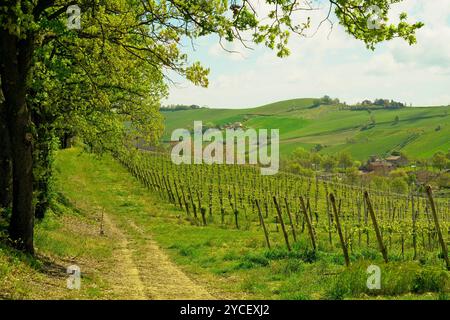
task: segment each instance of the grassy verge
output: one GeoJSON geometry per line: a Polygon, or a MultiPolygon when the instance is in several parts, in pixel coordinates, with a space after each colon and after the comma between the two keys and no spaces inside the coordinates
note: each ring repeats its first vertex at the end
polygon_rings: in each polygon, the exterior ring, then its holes
{"type": "MultiPolygon", "coordinates": [[[[262,230],[235,230],[231,224],[223,227],[215,225],[200,227],[188,220],[183,213],[152,195],[129,175],[119,164],[108,158],[94,161],[87,155],[81,156],[81,161],[73,160],[77,151],[73,150],[61,154],[60,161],[64,160],[66,170],[60,174],[66,182],[63,187],[68,197],[77,201],[77,196],[88,197],[109,212],[115,212],[121,227],[137,236],[136,225],[143,234],[152,235],[178,265],[214,292],[225,297],[237,297],[257,299],[306,299],[339,298],[391,297],[400,298],[443,298],[448,290],[448,273],[436,266],[422,266],[417,262],[397,262],[384,266],[376,252],[363,252],[354,254],[353,258],[362,261],[349,270],[345,271],[342,255],[339,251],[329,254],[321,252],[314,254],[308,250],[309,244],[307,238],[302,237],[295,245],[292,253],[288,253],[281,242],[275,243],[272,250],[265,249],[262,230]],[[371,263],[380,265],[383,272],[393,280],[395,271],[400,266],[406,268],[409,277],[403,280],[401,285],[394,281],[384,281],[385,290],[375,292],[364,289],[367,277],[362,275],[371,263]],[[79,185],[71,178],[82,173],[88,176],[85,186],[86,192],[79,193],[79,185]],[[421,277],[428,277],[429,274],[438,274],[440,285],[435,286],[420,282],[421,277]],[[336,293],[341,285],[343,277],[356,279],[348,282],[351,287],[336,293]],[[71,161],[84,163],[85,167],[81,168],[77,165],[70,166],[71,161]]],[[[401,279],[403,272],[398,271],[397,276],[401,279]]]]}
{"type": "Polygon", "coordinates": [[[265,248],[262,230],[234,230],[232,225],[199,227],[186,218],[183,212],[166,203],[145,189],[122,167],[110,157],[98,158],[80,152],[77,148],[60,152],[56,163],[58,196],[45,220],[37,225],[36,234],[37,258],[31,258],[11,250],[4,245],[0,246],[0,298],[74,298],[89,299],[126,298],[126,293],[118,291],[114,286],[114,251],[117,240],[113,234],[101,235],[101,213],[106,212],[112,217],[119,228],[131,239],[133,259],[138,262],[146,253],[146,237],[152,237],[179,267],[218,298],[277,299],[344,299],[348,298],[437,299],[448,299],[450,288],[449,273],[439,266],[416,262],[397,261],[386,265],[374,251],[354,253],[352,268],[343,268],[343,258],[339,251],[314,253],[308,250],[309,244],[305,234],[293,246],[293,252],[287,252],[281,242],[275,242],[271,251],[265,248]],[[68,290],[65,285],[66,279],[65,268],[71,264],[79,264],[83,272],[83,285],[80,291],[68,290]],[[366,268],[372,264],[380,265],[382,272],[382,290],[369,290],[366,286],[366,268]]]}
{"type": "Polygon", "coordinates": [[[94,216],[87,212],[82,212],[74,208],[60,196],[52,205],[52,209],[47,213],[47,217],[41,222],[37,223],[35,235],[36,256],[32,257],[16,251],[8,247],[4,238],[0,243],[0,299],[99,299],[114,298],[114,294],[111,294],[111,286],[102,275],[102,271],[112,258],[112,252],[111,239],[100,236],[98,232],[98,224],[94,216]],[[72,265],[78,265],[83,270],[82,275],[83,285],[80,290],[68,290],[67,285],[67,268],[72,265]]]}

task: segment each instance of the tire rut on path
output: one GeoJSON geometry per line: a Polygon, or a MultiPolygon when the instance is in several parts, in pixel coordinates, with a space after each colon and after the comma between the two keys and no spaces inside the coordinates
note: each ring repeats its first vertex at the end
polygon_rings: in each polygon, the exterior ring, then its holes
{"type": "Polygon", "coordinates": [[[125,298],[132,299],[173,300],[190,300],[213,299],[215,298],[204,288],[197,284],[175,265],[150,236],[146,234],[132,221],[126,221],[139,235],[140,239],[128,239],[126,234],[114,223],[113,219],[105,213],[104,217],[106,226],[121,239],[116,254],[116,259],[118,260],[117,271],[124,274],[119,274],[117,279],[118,285],[117,289],[126,292],[133,290],[132,295],[125,298]],[[132,247],[137,241],[141,242],[142,239],[146,243],[138,245],[145,249],[144,254],[133,255],[134,250],[132,247]]]}
{"type": "Polygon", "coordinates": [[[126,237],[121,230],[117,227],[106,213],[105,213],[103,217],[106,229],[110,231],[114,236],[115,240],[117,240],[116,247],[114,251],[114,258],[116,263],[111,270],[113,272],[111,281],[115,292],[123,299],[136,300],[145,300],[149,298],[146,294],[144,285],[141,280],[139,271],[133,260],[133,253],[126,237]]]}

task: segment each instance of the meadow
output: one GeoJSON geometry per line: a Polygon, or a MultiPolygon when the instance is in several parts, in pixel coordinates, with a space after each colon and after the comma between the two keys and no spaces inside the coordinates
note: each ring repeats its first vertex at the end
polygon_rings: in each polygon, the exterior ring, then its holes
{"type": "MultiPolygon", "coordinates": [[[[315,275],[333,275],[329,283],[322,283],[314,288],[318,292],[299,293],[294,287],[292,292],[283,292],[282,298],[312,298],[334,298],[393,295],[399,295],[421,291],[433,291],[443,296],[448,292],[448,254],[440,245],[439,239],[443,239],[446,246],[449,241],[450,217],[448,199],[434,199],[423,194],[398,194],[373,190],[368,186],[354,186],[341,184],[336,180],[315,179],[281,173],[276,176],[261,176],[256,168],[246,166],[224,165],[173,165],[168,157],[162,155],[137,151],[120,157],[122,162],[152,193],[158,193],[161,200],[172,204],[179,212],[179,220],[198,228],[187,240],[183,231],[181,237],[186,240],[171,246],[191,264],[197,259],[220,274],[233,273],[233,268],[253,270],[279,263],[287,263],[292,270],[286,272],[295,275],[296,281],[312,281],[303,279],[304,274],[299,271],[299,266],[306,264],[315,275]],[[384,289],[379,291],[368,290],[365,284],[365,268],[373,263],[382,265],[387,278],[384,289]],[[432,268],[439,279],[431,280],[436,286],[424,288],[414,289],[415,268],[432,268]],[[226,252],[221,260],[216,257],[217,246],[225,242],[222,238],[213,244],[219,234],[223,237],[231,236],[234,253],[226,252]],[[239,243],[242,235],[251,236],[247,244],[239,243]],[[221,264],[226,264],[228,268],[216,270],[219,259],[221,264]],[[198,241],[214,248],[204,251],[198,241]],[[241,247],[250,245],[254,248],[249,253],[241,247]],[[439,221],[439,228],[433,222],[433,212],[439,221]],[[239,260],[239,266],[226,261],[239,260]],[[404,280],[410,284],[399,284],[404,280]]],[[[258,286],[266,287],[272,280],[265,279],[261,284],[259,271],[248,283],[251,291],[259,292],[258,286]]],[[[178,233],[171,233],[172,237],[178,237],[178,233]]]]}
{"type": "MultiPolygon", "coordinates": [[[[447,247],[450,243],[450,206],[447,198],[433,197],[434,210],[427,193],[397,194],[368,185],[345,185],[338,177],[302,176],[280,172],[277,176],[261,176],[258,168],[250,166],[220,165],[174,165],[166,155],[135,150],[111,156],[95,156],[77,148],[58,151],[55,164],[54,196],[46,218],[36,225],[36,257],[31,257],[0,244],[0,297],[18,299],[159,299],[190,298],[182,292],[190,292],[198,298],[241,299],[449,299],[450,280],[441,238],[447,247]],[[81,267],[83,284],[80,291],[66,290],[66,266],[75,263],[81,267]],[[381,289],[375,290],[367,288],[368,268],[371,264],[381,268],[381,289]],[[183,289],[161,289],[168,280],[183,289]],[[434,220],[434,211],[439,222],[439,229],[434,220]],[[161,259],[166,254],[171,262],[161,259]]],[[[342,110],[337,106],[312,106],[314,99],[299,99],[246,110],[209,109],[163,112],[166,118],[165,141],[173,128],[190,128],[196,119],[219,127],[241,121],[246,128],[281,129],[280,150],[282,159],[299,146],[309,149],[321,144],[321,154],[348,150],[355,159],[363,160],[374,153],[382,155],[399,150],[414,159],[431,156],[435,151],[448,149],[448,107],[363,111],[342,110]],[[376,125],[367,126],[372,116],[376,125]]],[[[6,230],[5,221],[0,220],[0,229],[6,230]]]]}
{"type": "Polygon", "coordinates": [[[338,105],[314,105],[315,98],[282,101],[256,108],[242,109],[203,109],[163,112],[166,127],[163,138],[166,142],[170,140],[171,132],[178,128],[191,128],[196,119],[218,127],[237,122],[241,122],[246,128],[263,129],[280,129],[280,152],[283,157],[288,156],[296,147],[302,147],[308,150],[313,148],[317,145],[321,145],[320,153],[331,154],[342,151],[348,151],[354,159],[364,161],[371,155],[385,156],[395,151],[402,152],[412,159],[430,158],[435,152],[450,149],[450,129],[449,106],[435,107],[409,107],[393,110],[385,109],[368,111],[364,110],[342,110],[338,105]],[[374,118],[375,124],[367,127],[374,118]]]}
{"type": "MultiPolygon", "coordinates": [[[[350,266],[346,266],[336,229],[332,228],[332,238],[330,243],[325,199],[321,193],[318,203],[318,221],[315,212],[315,182],[311,183],[310,198],[317,248],[313,250],[307,226],[302,230],[302,218],[294,222],[296,237],[294,241],[286,207],[281,200],[282,214],[291,248],[287,248],[280,221],[276,221],[276,209],[268,198],[269,213],[267,218],[263,201],[262,208],[271,248],[268,247],[257,208],[252,208],[248,200],[251,189],[258,198],[260,193],[252,186],[268,186],[268,192],[276,192],[277,184],[247,181],[247,185],[235,184],[236,174],[250,174],[245,168],[237,167],[222,168],[187,166],[175,173],[168,162],[148,154],[128,156],[128,164],[151,164],[151,167],[127,168],[110,156],[97,157],[76,148],[58,152],[56,160],[56,196],[47,217],[36,226],[36,257],[29,257],[2,245],[0,249],[0,285],[3,298],[30,299],[66,298],[99,299],[158,299],[155,290],[166,287],[174,269],[161,273],[159,279],[152,278],[165,264],[155,259],[153,242],[199,287],[205,288],[214,298],[231,299],[449,299],[450,277],[445,267],[433,227],[428,222],[425,199],[416,200],[420,209],[417,226],[417,256],[415,260],[411,234],[404,233],[405,247],[402,255],[399,229],[389,229],[390,219],[386,215],[380,223],[388,252],[388,264],[383,260],[369,219],[367,234],[361,229],[361,244],[357,228],[353,234],[354,220],[347,216],[345,208],[354,200],[336,191],[337,199],[341,199],[342,226],[347,239],[354,239],[349,245],[350,266]],[[216,182],[211,214],[209,210],[208,183],[201,189],[196,181],[207,178],[208,169],[212,172],[222,172],[223,203],[225,211],[222,218],[216,182]],[[82,268],[82,286],[80,291],[66,290],[65,266],[77,263],[82,268]],[[186,197],[190,213],[180,206],[173,182],[183,180],[184,175],[191,183],[182,187],[184,191],[203,195],[199,207],[197,196],[186,197]],[[367,277],[366,269],[370,265],[379,265],[382,273],[380,290],[369,290],[366,285],[367,277]],[[162,184],[156,191],[147,178],[158,176],[162,184]],[[171,183],[172,194],[164,186],[164,178],[171,183]],[[237,226],[232,204],[236,204],[238,215],[237,226]],[[192,202],[200,208],[195,218],[192,202]],[[201,218],[205,212],[206,224],[201,218]]],[[[449,217],[448,209],[437,199],[439,217],[449,217]]],[[[308,197],[301,185],[307,187],[308,181],[298,182],[299,194],[308,197]]],[[[181,298],[172,292],[159,298],[168,299],[181,298]]],[[[449,227],[448,220],[441,219],[442,228],[449,227]]],[[[291,213],[296,214],[300,204],[296,202],[291,213]]],[[[412,225],[405,218],[403,227],[412,225]]],[[[280,187],[285,179],[278,178],[280,187]]],[[[403,203],[399,197],[396,205],[403,203]]]]}

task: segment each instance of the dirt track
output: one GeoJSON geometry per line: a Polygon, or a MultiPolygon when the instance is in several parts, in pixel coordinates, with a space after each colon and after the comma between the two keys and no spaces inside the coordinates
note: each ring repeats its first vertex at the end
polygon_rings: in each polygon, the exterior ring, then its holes
{"type": "Polygon", "coordinates": [[[159,300],[174,300],[178,299],[185,300],[208,299],[213,299],[213,296],[205,289],[193,282],[189,277],[170,261],[166,254],[160,249],[154,240],[147,236],[134,224],[131,225],[137,232],[140,239],[132,239],[114,223],[113,219],[105,213],[104,217],[106,234],[110,234],[116,241],[114,253],[114,258],[116,265],[111,268],[111,273],[108,278],[110,279],[116,293],[123,299],[131,299],[142,300],[146,299],[159,300]],[[145,255],[140,255],[137,260],[133,247],[134,241],[145,241],[145,255]]]}

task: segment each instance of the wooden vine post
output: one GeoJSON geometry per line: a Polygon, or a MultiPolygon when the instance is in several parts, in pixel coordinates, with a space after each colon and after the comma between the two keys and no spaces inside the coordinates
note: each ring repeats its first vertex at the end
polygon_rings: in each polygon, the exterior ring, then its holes
{"type": "Polygon", "coordinates": [[[181,197],[180,197],[178,189],[179,189],[177,184],[175,180],[174,183],[174,185],[176,192],[177,197],[179,206],[181,210],[183,210],[183,206],[181,201],[181,197]]]}
{"type": "Polygon", "coordinates": [[[328,224],[328,230],[329,242],[331,245],[333,244],[332,239],[332,215],[330,211],[330,206],[328,192],[328,188],[326,184],[325,183],[325,187],[326,201],[326,208],[328,224]]]}
{"type": "Polygon", "coordinates": [[[334,214],[335,221],[343,252],[345,261],[347,268],[350,264],[350,261],[348,253],[348,249],[343,236],[341,227],[339,217],[338,211],[336,205],[336,201],[333,193],[330,193],[329,197],[332,205],[332,207],[334,214]]]}
{"type": "Polygon", "coordinates": [[[275,196],[273,196],[273,200],[278,214],[279,221],[281,225],[282,230],[285,240],[288,251],[291,251],[291,247],[289,243],[288,235],[285,228],[284,222],[283,222],[281,209],[279,205],[275,196]]]}
{"type": "Polygon", "coordinates": [[[364,195],[369,213],[371,217],[374,227],[379,247],[381,252],[384,260],[387,264],[388,260],[387,250],[383,242],[382,236],[380,231],[379,228],[373,208],[370,200],[369,193],[365,190],[364,195]]]}
{"type": "Polygon", "coordinates": [[[304,213],[304,221],[306,222],[311,241],[313,248],[314,251],[316,251],[316,244],[314,232],[312,224],[306,208],[304,200],[302,196],[300,196],[300,201],[303,213],[304,213]]]}
{"type": "Polygon", "coordinates": [[[219,199],[221,215],[221,223],[223,226],[224,222],[225,210],[224,208],[223,201],[223,196],[222,189],[219,185],[219,199]]]}
{"type": "Polygon", "coordinates": [[[417,235],[416,216],[415,206],[414,197],[414,192],[411,192],[411,205],[412,225],[412,231],[413,249],[414,253],[413,257],[413,261],[417,259],[417,235]]]}
{"type": "Polygon", "coordinates": [[[264,220],[260,206],[259,202],[256,198],[255,201],[257,207],[260,220],[265,236],[266,242],[269,249],[271,249],[269,237],[268,232],[266,228],[264,220]]]}
{"type": "Polygon", "coordinates": [[[292,217],[289,206],[287,198],[284,198],[287,212],[288,214],[290,224],[292,233],[293,235],[294,242],[298,241],[297,240],[295,229],[295,228],[292,217]]]}
{"type": "Polygon", "coordinates": [[[195,205],[192,193],[190,186],[188,188],[190,201],[191,203],[191,205],[193,209],[194,215],[194,217],[197,221],[197,214],[196,205],[195,205]]]}
{"type": "Polygon", "coordinates": [[[206,208],[202,207],[201,206],[200,212],[201,210],[202,221],[204,226],[208,225],[207,224],[206,217],[206,208]]]}
{"type": "Polygon", "coordinates": [[[187,201],[186,202],[186,197],[184,191],[184,190],[185,189],[181,188],[183,200],[185,206],[186,212],[186,213],[189,217],[190,214],[189,205],[187,201]]]}
{"type": "Polygon", "coordinates": [[[436,209],[433,197],[432,192],[431,186],[427,186],[426,189],[430,204],[432,213],[434,220],[439,240],[442,250],[443,259],[445,260],[447,267],[448,270],[450,270],[450,262],[448,254],[448,250],[445,242],[443,238],[436,209]]]}
{"type": "Polygon", "coordinates": [[[210,184],[209,187],[209,213],[210,217],[212,217],[213,203],[213,195],[212,184],[210,184]]]}

